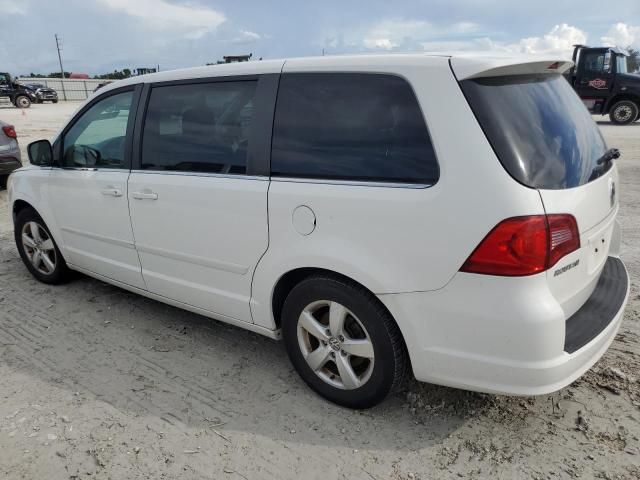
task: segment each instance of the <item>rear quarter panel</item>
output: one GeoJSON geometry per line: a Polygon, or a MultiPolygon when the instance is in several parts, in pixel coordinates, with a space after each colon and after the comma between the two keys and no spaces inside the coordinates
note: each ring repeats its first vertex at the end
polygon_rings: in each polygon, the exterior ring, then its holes
{"type": "Polygon", "coordinates": [[[399,55],[391,58],[361,57],[286,61],[283,72],[334,71],[388,73],[402,76],[412,85],[425,117],[440,166],[440,179],[436,185],[426,188],[396,188],[382,185],[374,186],[335,184],[273,179],[269,191],[269,247],[256,269],[252,293],[252,311],[254,322],[268,328],[276,328],[271,308],[273,291],[278,279],[293,268],[312,267],[332,270],[355,280],[376,294],[437,290],[447,284],[480,241],[502,219],[512,216],[544,213],[538,193],[515,182],[501,166],[469,107],[444,57],[406,57],[399,55]],[[316,213],[316,229],[309,236],[300,235],[293,226],[292,213],[299,205],[306,205],[316,213]]]}

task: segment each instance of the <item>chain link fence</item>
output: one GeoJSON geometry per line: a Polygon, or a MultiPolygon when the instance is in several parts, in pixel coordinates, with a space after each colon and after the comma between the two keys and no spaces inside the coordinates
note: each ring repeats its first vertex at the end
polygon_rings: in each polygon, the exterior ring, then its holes
{"type": "Polygon", "coordinates": [[[16,79],[19,83],[26,84],[30,83],[41,84],[53,89],[57,92],[59,100],[85,100],[90,96],[99,84],[105,82],[105,80],[95,79],[73,79],[47,78],[39,78],[21,77],[16,79]]]}

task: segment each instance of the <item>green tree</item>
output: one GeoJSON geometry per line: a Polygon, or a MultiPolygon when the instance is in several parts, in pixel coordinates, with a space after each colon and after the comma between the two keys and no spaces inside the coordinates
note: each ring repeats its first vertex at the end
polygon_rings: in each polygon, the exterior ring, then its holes
{"type": "MultiPolygon", "coordinates": [[[[61,78],[61,72],[53,72],[49,74],[45,77],[52,78],[61,78]]],[[[69,78],[71,74],[71,72],[64,71],[64,78],[69,78]]]]}
{"type": "Polygon", "coordinates": [[[127,68],[122,69],[124,70],[115,70],[111,73],[103,74],[94,76],[95,79],[116,80],[127,78],[131,77],[131,70],[127,68]]]}

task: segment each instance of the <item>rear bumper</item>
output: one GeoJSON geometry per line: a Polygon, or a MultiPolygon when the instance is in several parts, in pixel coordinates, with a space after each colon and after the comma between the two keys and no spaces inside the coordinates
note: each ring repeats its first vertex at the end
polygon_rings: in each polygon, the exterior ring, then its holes
{"type": "Polygon", "coordinates": [[[416,378],[422,381],[482,392],[521,395],[536,395],[554,392],[571,383],[587,371],[605,352],[613,340],[621,324],[629,293],[629,277],[619,258],[609,257],[597,286],[587,302],[571,317],[567,318],[561,307],[549,291],[543,276],[508,279],[460,273],[445,287],[439,291],[379,296],[397,320],[406,341],[416,378]]]}
{"type": "Polygon", "coordinates": [[[0,175],[7,175],[14,171],[22,166],[22,165],[19,159],[13,156],[8,156],[0,155],[0,175]]]}

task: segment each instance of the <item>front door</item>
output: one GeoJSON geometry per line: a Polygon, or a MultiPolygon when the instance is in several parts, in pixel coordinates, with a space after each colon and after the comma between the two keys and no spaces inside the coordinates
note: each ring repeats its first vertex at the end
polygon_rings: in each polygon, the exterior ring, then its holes
{"type": "Polygon", "coordinates": [[[578,94],[582,99],[588,109],[593,113],[601,113],[612,88],[614,80],[613,67],[612,63],[614,60],[610,51],[603,49],[601,50],[589,50],[580,54],[579,64],[576,81],[575,88],[578,94]]]}
{"type": "Polygon", "coordinates": [[[256,119],[265,116],[257,94],[259,80],[255,79],[234,79],[226,77],[217,81],[152,86],[142,132],[140,168],[133,171],[129,180],[129,200],[136,244],[146,285],[151,292],[219,315],[250,322],[251,279],[256,265],[268,245],[267,194],[269,177],[254,175],[249,158],[257,156],[256,132],[270,136],[270,131],[258,130],[256,119]]]}
{"type": "Polygon", "coordinates": [[[63,134],[56,145],[56,149],[59,153],[59,167],[52,169],[49,179],[49,196],[55,218],[62,235],[62,241],[66,259],[72,265],[139,288],[145,288],[141,273],[140,263],[135,249],[127,196],[127,181],[130,171],[130,143],[137,93],[132,89],[108,93],[86,108],[63,134]]]}
{"type": "Polygon", "coordinates": [[[0,98],[3,97],[8,97],[10,94],[12,90],[12,86],[10,81],[8,75],[4,74],[5,73],[0,73],[0,98]]]}

